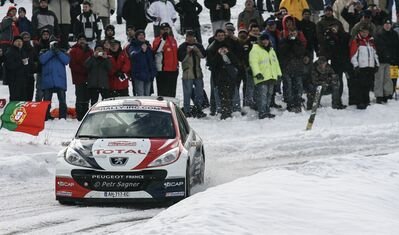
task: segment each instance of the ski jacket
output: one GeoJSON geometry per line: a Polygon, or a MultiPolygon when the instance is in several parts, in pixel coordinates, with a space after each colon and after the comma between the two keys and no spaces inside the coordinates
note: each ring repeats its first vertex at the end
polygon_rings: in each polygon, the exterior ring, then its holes
{"type": "Polygon", "coordinates": [[[239,28],[243,27],[246,29],[248,29],[251,21],[256,21],[259,26],[262,27],[264,20],[262,14],[260,14],[258,10],[254,9],[251,11],[245,10],[240,13],[238,17],[237,24],[237,28],[239,28]]]}
{"type": "Polygon", "coordinates": [[[281,64],[282,70],[287,73],[290,74],[302,73],[303,71],[303,59],[306,53],[306,52],[305,48],[299,39],[297,38],[293,40],[286,38],[280,42],[279,53],[279,57],[281,64]]]}
{"type": "Polygon", "coordinates": [[[204,48],[201,44],[197,43],[193,44],[188,44],[186,41],[179,46],[178,51],[178,55],[179,61],[181,61],[183,73],[183,75],[182,79],[202,79],[203,75],[201,67],[201,58],[205,58],[206,52],[204,48]],[[197,47],[194,49],[189,53],[187,52],[187,48],[193,46],[197,47]]]}
{"type": "Polygon", "coordinates": [[[59,51],[51,50],[47,50],[46,52],[42,53],[39,57],[40,62],[42,66],[42,72],[41,89],[45,89],[58,88],[65,90],[67,90],[67,85],[66,64],[67,66],[71,58],[67,54],[60,50],[59,51]]]}
{"type": "Polygon", "coordinates": [[[323,41],[324,32],[333,25],[338,25],[338,31],[344,31],[342,23],[337,19],[332,16],[330,17],[322,16],[321,20],[316,24],[316,30],[318,43],[319,41],[320,45],[323,41]]]}
{"type": "Polygon", "coordinates": [[[177,43],[174,37],[170,36],[171,35],[167,36],[166,40],[163,39],[161,34],[161,36],[156,37],[153,42],[152,48],[154,52],[155,56],[155,62],[157,70],[158,71],[162,71],[173,72],[178,70],[178,66],[177,43]]]}
{"type": "Polygon", "coordinates": [[[32,19],[32,29],[33,27],[32,38],[34,40],[38,40],[42,29],[47,28],[50,32],[50,34],[55,36],[55,37],[59,38],[60,32],[60,30],[58,20],[54,12],[51,11],[46,8],[40,8],[33,14],[32,19]]]}
{"type": "Polygon", "coordinates": [[[373,38],[369,36],[363,39],[359,33],[356,38],[352,40],[350,47],[350,54],[351,62],[354,68],[374,68],[379,66],[379,62],[377,52],[376,54],[376,49],[375,45],[374,40],[373,38]]]}
{"type": "Polygon", "coordinates": [[[132,79],[137,79],[141,81],[152,81],[156,75],[156,69],[155,64],[154,57],[150,43],[148,41],[142,42],[137,40],[133,40],[130,44],[128,48],[128,52],[131,60],[131,75],[132,79]],[[144,43],[147,45],[147,49],[145,53],[141,47],[144,43]]]}
{"type": "Polygon", "coordinates": [[[152,3],[151,4],[147,10],[146,15],[147,19],[155,23],[153,24],[155,25],[159,25],[166,22],[167,23],[172,27],[177,19],[177,13],[173,5],[170,1],[161,1],[159,0],[152,3]],[[161,21],[157,21],[157,17],[159,17],[161,21]]]}
{"type": "Polygon", "coordinates": [[[14,37],[19,35],[20,33],[17,25],[16,22],[14,22],[10,16],[5,16],[7,17],[4,17],[1,23],[0,44],[12,44],[13,40],[14,37]]]}
{"type": "Polygon", "coordinates": [[[384,63],[392,65],[399,65],[399,38],[398,34],[394,31],[393,30],[387,31],[383,29],[378,33],[375,38],[375,42],[378,56],[379,60],[380,63],[384,63]]]}
{"type": "Polygon", "coordinates": [[[20,33],[24,32],[28,32],[31,36],[32,32],[32,26],[31,22],[28,18],[24,17],[23,18],[19,17],[17,22],[18,28],[20,33]]]}
{"type": "Polygon", "coordinates": [[[115,6],[115,0],[91,0],[92,8],[93,11],[97,16],[102,17],[110,17],[110,12],[111,10],[115,11],[116,7],[115,6]]]}
{"type": "Polygon", "coordinates": [[[52,0],[48,2],[48,9],[55,13],[56,16],[59,24],[71,24],[70,9],[70,4],[69,0],[52,0]]]}
{"type": "Polygon", "coordinates": [[[147,25],[146,11],[149,6],[149,2],[146,0],[129,0],[124,3],[124,4],[121,11],[122,13],[122,17],[126,20],[127,24],[134,26],[136,30],[141,29],[145,29],[147,25]]]}
{"type": "Polygon", "coordinates": [[[8,83],[12,82],[12,81],[17,83],[26,83],[26,79],[28,78],[29,66],[30,65],[24,65],[21,60],[29,57],[25,51],[14,46],[11,46],[4,55],[4,61],[5,77],[8,83]]]}
{"type": "Polygon", "coordinates": [[[85,12],[81,14],[78,16],[74,26],[74,34],[76,38],[79,34],[83,34],[87,37],[87,41],[92,41],[96,39],[99,40],[101,39],[101,31],[103,28],[102,24],[100,20],[97,16],[97,15],[91,11],[89,12],[85,12]]]}
{"type": "Polygon", "coordinates": [[[283,29],[281,33],[282,33],[281,38],[287,38],[289,35],[289,31],[286,24],[287,20],[291,19],[293,22],[295,26],[296,29],[297,27],[297,37],[301,42],[304,46],[305,48],[307,45],[307,41],[302,31],[298,30],[298,28],[296,25],[297,21],[294,17],[290,15],[285,15],[283,19],[282,24],[283,29]]]}
{"type": "Polygon", "coordinates": [[[91,57],[86,60],[85,65],[88,71],[88,88],[103,89],[109,89],[109,79],[108,75],[112,68],[112,64],[109,58],[107,58],[91,56],[91,57]]]}
{"type": "Polygon", "coordinates": [[[287,9],[288,13],[299,20],[302,20],[302,11],[305,9],[309,9],[309,6],[306,0],[282,0],[279,7],[281,8],[284,7],[287,9]]]}
{"type": "Polygon", "coordinates": [[[109,84],[110,90],[119,90],[128,89],[129,85],[129,80],[125,75],[125,74],[129,74],[129,73],[131,69],[131,63],[128,56],[125,52],[120,49],[117,53],[113,54],[113,52],[110,52],[110,59],[112,64],[112,68],[110,72],[109,73],[109,84]],[[124,79],[120,79],[119,74],[120,72],[124,75],[124,79]]]}
{"type": "Polygon", "coordinates": [[[269,46],[269,51],[257,44],[254,44],[249,54],[249,62],[252,72],[253,78],[255,85],[262,82],[269,80],[277,80],[278,77],[282,75],[278,59],[273,47],[269,46]],[[261,81],[254,77],[258,74],[262,74],[264,78],[261,81]]]}
{"type": "Polygon", "coordinates": [[[209,9],[210,10],[210,14],[211,22],[222,21],[220,20],[226,21],[230,21],[231,17],[231,11],[230,9],[236,5],[236,0],[205,0],[204,3],[205,7],[209,9]],[[223,4],[228,4],[229,6],[229,8],[227,9],[223,8],[223,4]],[[216,7],[218,4],[222,6],[221,9],[217,10],[216,7]]]}
{"type": "Polygon", "coordinates": [[[175,7],[177,12],[179,13],[181,21],[181,25],[185,28],[192,28],[190,29],[199,28],[200,26],[199,19],[199,15],[202,11],[203,7],[197,1],[197,0],[194,1],[190,0],[183,0],[178,3],[177,3],[175,7]]]}
{"type": "Polygon", "coordinates": [[[87,83],[88,79],[88,74],[87,69],[84,64],[86,60],[92,56],[93,54],[93,50],[87,46],[84,50],[79,44],[75,44],[71,49],[69,53],[71,58],[69,65],[70,69],[71,69],[72,79],[73,84],[78,85],[84,84],[87,83]]]}

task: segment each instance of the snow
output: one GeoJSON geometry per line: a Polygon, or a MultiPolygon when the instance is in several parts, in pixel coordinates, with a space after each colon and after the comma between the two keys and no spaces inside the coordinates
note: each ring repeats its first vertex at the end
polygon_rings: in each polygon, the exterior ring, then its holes
{"type": "MultiPolygon", "coordinates": [[[[37,137],[1,129],[0,135],[0,234],[72,234],[239,234],[397,234],[399,230],[399,203],[396,199],[399,194],[399,116],[398,101],[394,100],[385,105],[372,104],[367,110],[360,111],[352,107],[339,111],[331,109],[331,97],[323,97],[312,131],[304,131],[310,112],[296,114],[275,110],[276,118],[271,120],[258,120],[255,112],[251,111],[245,116],[236,115],[231,119],[220,121],[216,116],[201,120],[189,119],[190,123],[205,141],[206,167],[206,180],[204,185],[196,188],[194,195],[168,208],[147,205],[141,206],[61,206],[54,200],[54,177],[56,156],[63,142],[71,139],[79,124],[77,120],[61,120],[47,121],[45,130],[37,137]]],[[[205,8],[200,17],[205,40],[211,33],[208,10],[205,8]]],[[[69,79],[67,95],[68,106],[74,106],[74,88],[69,79]]],[[[240,1],[232,10],[234,23],[244,4],[240,1]]],[[[9,96],[7,87],[0,85],[0,98],[9,96]]],[[[22,0],[17,3],[31,11],[31,1],[22,0]]],[[[124,39],[123,33],[124,25],[116,25],[118,36],[124,39]]],[[[180,80],[177,88],[178,98],[183,99],[180,80]]],[[[147,29],[147,37],[152,40],[152,28],[150,24],[147,29]]],[[[209,92],[209,80],[205,78],[205,88],[209,92]]],[[[209,71],[204,69],[205,77],[209,78],[209,71]]],[[[0,15],[4,15],[5,8],[0,8],[0,15]]],[[[53,106],[58,105],[54,98],[53,106]]],[[[345,92],[344,101],[348,100],[345,92]]],[[[180,42],[184,39],[178,36],[180,42]]]]}

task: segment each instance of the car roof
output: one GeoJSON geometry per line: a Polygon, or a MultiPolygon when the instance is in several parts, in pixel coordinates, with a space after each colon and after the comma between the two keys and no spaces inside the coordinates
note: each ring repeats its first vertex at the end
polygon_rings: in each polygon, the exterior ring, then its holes
{"type": "Polygon", "coordinates": [[[127,105],[130,106],[130,105],[145,106],[164,108],[170,108],[172,107],[172,103],[176,105],[180,104],[179,103],[179,100],[174,98],[157,96],[159,97],[153,96],[148,96],[144,97],[118,97],[106,99],[95,104],[94,107],[102,107],[127,105]]]}

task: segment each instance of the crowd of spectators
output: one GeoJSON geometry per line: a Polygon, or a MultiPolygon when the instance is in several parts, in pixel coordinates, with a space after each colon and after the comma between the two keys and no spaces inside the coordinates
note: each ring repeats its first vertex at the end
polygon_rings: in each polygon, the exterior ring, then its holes
{"type": "MultiPolygon", "coordinates": [[[[231,22],[231,8],[236,7],[236,0],[203,0],[204,6],[196,0],[85,0],[32,0],[32,12],[27,13],[24,7],[17,8],[18,1],[11,1],[6,14],[0,24],[0,78],[9,87],[10,101],[51,101],[53,94],[57,94],[59,105],[59,118],[66,118],[67,109],[66,102],[67,79],[72,79],[75,89],[77,119],[81,120],[91,105],[102,99],[119,96],[129,96],[129,85],[133,95],[144,96],[157,95],[175,97],[180,70],[184,100],[183,110],[186,116],[201,118],[207,116],[202,110],[210,105],[210,115],[220,114],[221,119],[230,118],[235,111],[246,116],[244,106],[257,110],[259,119],[276,117],[271,110],[286,108],[290,113],[312,108],[317,87],[321,86],[323,95],[331,94],[332,109],[344,109],[349,105],[354,105],[359,109],[366,109],[373,101],[370,97],[370,91],[374,94],[376,104],[383,104],[393,97],[395,91],[399,58],[399,24],[392,22],[392,4],[399,5],[399,0],[380,0],[375,3],[371,0],[329,0],[325,1],[301,0],[264,1],[260,0],[247,0],[235,24],[231,22]],[[209,9],[213,37],[207,39],[203,38],[203,29],[198,16],[203,13],[203,7],[209,9]],[[116,38],[115,27],[111,24],[110,16],[116,13],[118,24],[126,23],[127,45],[121,45],[122,38],[116,38]],[[145,31],[149,23],[153,23],[154,39],[147,38],[145,31]],[[204,80],[211,82],[210,101],[204,87],[204,80]],[[185,41],[179,45],[175,38],[177,32],[185,36],[185,41]],[[342,99],[343,89],[348,89],[348,101],[342,99]],[[210,77],[204,77],[204,69],[210,69],[210,77]],[[276,102],[276,95],[281,95],[283,103],[276,102]],[[71,71],[71,78],[67,77],[67,65],[71,71]],[[175,23],[179,18],[180,28],[175,28],[175,23]],[[156,91],[153,85],[156,80],[156,91]]],[[[53,119],[48,111],[47,119],[53,119]]]]}

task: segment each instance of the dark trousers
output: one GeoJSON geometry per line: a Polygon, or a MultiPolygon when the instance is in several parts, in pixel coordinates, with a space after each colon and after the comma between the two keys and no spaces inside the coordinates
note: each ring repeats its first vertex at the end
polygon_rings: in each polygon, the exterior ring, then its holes
{"type": "Polygon", "coordinates": [[[237,85],[232,82],[228,83],[217,84],[217,89],[218,90],[221,104],[221,119],[225,119],[229,117],[231,117],[232,111],[233,98],[236,86],[237,85]]]}
{"type": "Polygon", "coordinates": [[[70,46],[69,45],[69,36],[71,25],[69,24],[59,24],[61,32],[60,39],[60,47],[63,49],[68,50],[70,46]]]}
{"type": "Polygon", "coordinates": [[[80,85],[75,85],[75,92],[76,100],[75,105],[77,117],[77,120],[80,121],[82,120],[84,116],[87,112],[89,108],[89,104],[90,100],[89,90],[87,86],[87,84],[78,84],[80,85]]]}
{"type": "Polygon", "coordinates": [[[100,94],[103,100],[109,98],[109,91],[108,89],[96,88],[90,88],[89,91],[91,103],[92,106],[98,102],[99,96],[100,94]]]}
{"type": "Polygon", "coordinates": [[[32,101],[33,99],[34,91],[35,87],[35,83],[34,76],[32,75],[30,76],[28,76],[28,78],[26,86],[26,97],[27,101],[32,101]]]}
{"type": "Polygon", "coordinates": [[[288,108],[299,107],[301,107],[302,99],[303,87],[302,80],[302,76],[294,74],[284,74],[283,77],[283,82],[284,90],[286,95],[284,97],[288,108]]]}
{"type": "Polygon", "coordinates": [[[56,93],[58,98],[59,104],[59,119],[63,119],[62,118],[66,119],[67,115],[66,95],[66,91],[60,88],[53,88],[51,89],[45,89],[44,92],[44,100],[46,101],[50,101],[50,105],[48,106],[47,115],[47,120],[50,116],[51,104],[53,93],[56,93]]]}
{"type": "Polygon", "coordinates": [[[159,71],[156,77],[157,91],[157,95],[160,96],[171,97],[175,97],[176,95],[176,90],[178,74],[178,71],[172,72],[161,71],[160,73],[159,71]]]}
{"type": "Polygon", "coordinates": [[[10,101],[26,101],[28,100],[27,93],[27,83],[28,83],[27,79],[17,81],[13,79],[9,79],[11,80],[8,80],[9,91],[10,97],[10,101]]]}
{"type": "Polygon", "coordinates": [[[353,83],[354,101],[356,105],[369,105],[370,101],[369,93],[372,85],[374,82],[374,68],[362,68],[356,73],[353,83]]]}

